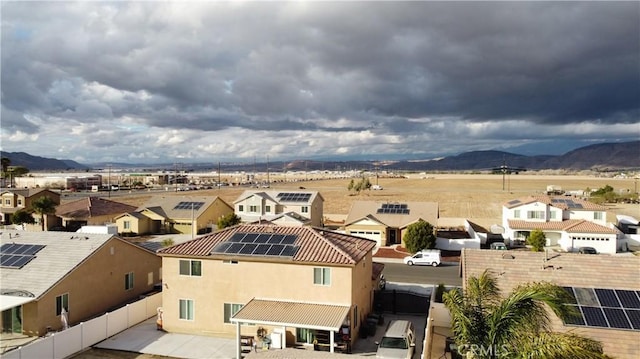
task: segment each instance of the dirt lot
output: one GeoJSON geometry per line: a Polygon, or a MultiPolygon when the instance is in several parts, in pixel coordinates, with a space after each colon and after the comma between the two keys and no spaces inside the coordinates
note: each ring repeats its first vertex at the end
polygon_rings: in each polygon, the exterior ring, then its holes
{"type": "MultiPolygon", "coordinates": [[[[284,189],[299,190],[301,186],[306,189],[319,191],[324,199],[324,210],[325,216],[338,219],[345,217],[354,201],[361,200],[387,201],[392,202],[415,201],[438,202],[441,217],[467,218],[483,226],[501,222],[502,204],[512,199],[534,194],[542,194],[549,184],[559,186],[566,191],[596,189],[609,185],[616,191],[635,191],[638,185],[637,180],[583,176],[557,175],[511,175],[503,177],[502,175],[414,174],[403,178],[379,178],[377,182],[384,190],[369,190],[356,194],[347,190],[350,179],[324,179],[320,176],[313,180],[304,181],[305,177],[300,177],[296,182],[272,183],[272,188],[264,190],[280,190],[284,189]]],[[[239,187],[222,187],[221,189],[181,192],[161,192],[165,195],[191,196],[196,195],[217,195],[230,204],[247,188],[239,187]]],[[[615,214],[623,214],[640,217],[640,204],[609,204],[608,222],[615,222],[615,214]]],[[[119,197],[115,200],[141,206],[151,195],[143,191],[144,195],[133,192],[131,196],[119,197]]],[[[277,175],[271,174],[272,181],[279,181],[277,175]]],[[[376,178],[371,178],[372,183],[376,184],[376,178]]],[[[292,180],[292,175],[288,175],[288,181],[292,180]]]]}

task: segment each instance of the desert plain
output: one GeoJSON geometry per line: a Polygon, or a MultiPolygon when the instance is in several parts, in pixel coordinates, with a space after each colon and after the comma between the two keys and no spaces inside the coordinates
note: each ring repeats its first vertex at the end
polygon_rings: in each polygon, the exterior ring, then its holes
{"type": "MultiPolygon", "coordinates": [[[[440,218],[465,218],[485,227],[501,223],[502,209],[503,204],[511,200],[528,196],[544,194],[550,184],[567,192],[601,188],[608,185],[612,187],[616,193],[621,195],[638,193],[638,178],[619,176],[563,175],[517,174],[506,175],[496,174],[415,174],[405,174],[401,177],[369,177],[369,182],[382,186],[382,190],[365,190],[358,193],[348,190],[350,178],[332,178],[330,174],[302,175],[286,174],[286,181],[277,174],[270,174],[270,188],[256,188],[227,186],[208,190],[177,192],[170,188],[163,192],[133,192],[125,196],[119,196],[116,200],[138,206],[143,204],[151,195],[172,195],[188,197],[205,196],[218,196],[231,205],[246,190],[280,191],[285,190],[297,191],[299,190],[318,191],[324,199],[324,214],[326,219],[339,222],[347,216],[353,201],[380,201],[392,203],[400,203],[410,201],[438,203],[440,218]]],[[[640,204],[622,203],[607,203],[607,222],[615,222],[617,213],[640,218],[640,204]]]]}

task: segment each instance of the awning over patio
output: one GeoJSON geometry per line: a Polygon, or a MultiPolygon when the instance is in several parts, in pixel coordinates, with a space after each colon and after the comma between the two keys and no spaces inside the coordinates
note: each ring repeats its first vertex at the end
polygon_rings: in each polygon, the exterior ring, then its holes
{"type": "Polygon", "coordinates": [[[247,323],[280,326],[332,331],[338,331],[349,313],[350,306],[286,301],[255,299],[255,297],[231,318],[231,322],[238,323],[247,323]]]}
{"type": "Polygon", "coordinates": [[[0,311],[4,311],[30,302],[35,300],[36,298],[32,297],[14,296],[4,295],[0,295],[0,311]]]}

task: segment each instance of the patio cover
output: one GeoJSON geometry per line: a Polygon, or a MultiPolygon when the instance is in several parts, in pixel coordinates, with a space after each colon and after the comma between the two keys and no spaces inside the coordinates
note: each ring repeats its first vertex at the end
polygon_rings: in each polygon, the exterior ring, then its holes
{"type": "Polygon", "coordinates": [[[301,328],[332,331],[338,331],[342,325],[350,310],[350,306],[287,301],[256,299],[254,298],[244,306],[231,318],[231,322],[236,323],[248,323],[301,328]]]}
{"type": "Polygon", "coordinates": [[[31,297],[16,296],[4,295],[0,295],[0,311],[4,311],[30,302],[35,300],[37,298],[31,297]]]}

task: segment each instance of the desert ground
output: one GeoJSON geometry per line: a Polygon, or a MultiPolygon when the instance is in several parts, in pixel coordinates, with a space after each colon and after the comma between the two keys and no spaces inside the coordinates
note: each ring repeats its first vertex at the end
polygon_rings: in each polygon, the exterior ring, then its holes
{"type": "MultiPolygon", "coordinates": [[[[383,190],[367,190],[357,193],[348,190],[350,179],[333,179],[324,174],[292,176],[288,173],[286,182],[276,174],[270,174],[271,187],[261,190],[309,190],[318,191],[324,199],[324,209],[325,217],[337,221],[343,220],[349,212],[352,203],[359,200],[396,202],[411,201],[438,202],[441,218],[466,218],[482,226],[488,226],[501,222],[503,204],[513,199],[544,193],[549,185],[558,186],[566,191],[572,191],[601,188],[607,185],[612,186],[617,193],[635,193],[638,189],[638,179],[571,175],[544,175],[528,174],[508,175],[474,174],[417,174],[407,174],[402,178],[369,177],[370,182],[382,186],[383,190]]],[[[199,196],[218,196],[231,205],[247,187],[230,187],[217,189],[181,192],[170,189],[162,194],[188,197],[199,196]]],[[[640,218],[640,204],[605,204],[608,208],[607,220],[615,223],[615,214],[624,214],[640,218]]],[[[142,205],[151,195],[150,192],[133,192],[129,195],[112,199],[135,205],[142,205]]],[[[153,195],[161,195],[157,191],[153,195]]]]}

